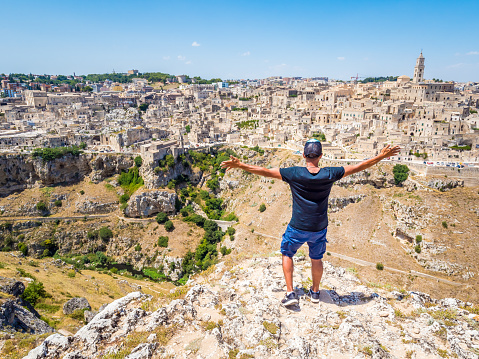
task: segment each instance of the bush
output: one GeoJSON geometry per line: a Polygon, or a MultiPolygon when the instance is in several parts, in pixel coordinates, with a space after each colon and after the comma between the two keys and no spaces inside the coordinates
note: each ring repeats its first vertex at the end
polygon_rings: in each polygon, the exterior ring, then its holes
{"type": "Polygon", "coordinates": [[[174,156],[169,154],[165,156],[165,159],[167,166],[171,168],[172,167],[175,165],[175,160],[174,156]]]}
{"type": "Polygon", "coordinates": [[[416,235],[416,243],[418,243],[418,244],[422,242],[422,235],[416,235]]]}
{"type": "Polygon", "coordinates": [[[409,170],[408,166],[399,164],[396,164],[393,169],[395,184],[398,185],[402,184],[408,177],[409,170]]]}
{"type": "Polygon", "coordinates": [[[446,229],[448,228],[448,225],[446,221],[442,221],[442,227],[446,229]]]}
{"type": "Polygon", "coordinates": [[[172,221],[169,220],[165,222],[165,230],[169,232],[173,231],[174,230],[174,226],[172,221]]]}
{"type": "Polygon", "coordinates": [[[105,226],[106,227],[102,227],[99,231],[99,235],[100,239],[101,239],[106,242],[110,240],[113,236],[111,229],[105,226]]]}
{"type": "Polygon", "coordinates": [[[154,169],[154,173],[156,174],[160,174],[158,173],[162,172],[162,169],[158,166],[157,165],[154,169]]]}
{"type": "Polygon", "coordinates": [[[85,191],[84,190],[80,190],[80,194],[83,195],[85,194],[85,191]]]}
{"type": "Polygon", "coordinates": [[[45,148],[41,149],[41,148],[34,149],[32,153],[32,158],[42,158],[43,162],[48,162],[62,157],[68,154],[75,156],[79,156],[82,152],[78,146],[73,146],[71,147],[67,147],[45,148]]]}
{"type": "Polygon", "coordinates": [[[260,212],[264,212],[266,210],[266,206],[263,202],[259,207],[259,210],[260,212]]]}
{"type": "Polygon", "coordinates": [[[76,272],[74,270],[70,270],[69,272],[68,270],[67,276],[70,278],[74,278],[76,276],[76,272]]]}
{"type": "Polygon", "coordinates": [[[236,232],[235,228],[231,227],[228,227],[226,231],[226,234],[230,235],[230,236],[235,234],[236,232]]]}
{"type": "Polygon", "coordinates": [[[157,243],[159,247],[163,247],[164,248],[168,247],[168,243],[169,239],[167,236],[160,236],[157,243]]]}
{"type": "Polygon", "coordinates": [[[420,252],[421,254],[421,248],[419,244],[417,244],[414,249],[415,249],[415,252],[419,254],[420,252]]]}
{"type": "Polygon", "coordinates": [[[134,168],[130,168],[128,172],[122,172],[118,178],[118,182],[125,192],[131,195],[140,187],[145,183],[142,178],[139,174],[139,169],[136,165],[134,168]]]}
{"type": "Polygon", "coordinates": [[[221,254],[224,256],[230,254],[232,251],[233,250],[224,246],[222,246],[220,250],[221,254]]]}
{"type": "Polygon", "coordinates": [[[62,201],[60,200],[56,200],[55,202],[54,200],[54,205],[57,207],[62,207],[62,201]]]}
{"type": "Polygon", "coordinates": [[[130,196],[126,193],[122,195],[121,194],[119,201],[121,201],[119,202],[123,204],[127,203],[130,198],[130,196]]]}
{"type": "Polygon", "coordinates": [[[134,162],[136,167],[141,167],[142,163],[142,157],[140,156],[138,156],[134,158],[134,162]]]}
{"type": "Polygon", "coordinates": [[[138,251],[138,252],[142,250],[142,248],[140,244],[137,244],[134,249],[136,250],[134,251],[138,251]]]}
{"type": "Polygon", "coordinates": [[[376,269],[378,270],[382,270],[384,269],[384,265],[381,263],[377,263],[376,265],[376,269]]]}
{"type": "Polygon", "coordinates": [[[157,223],[162,224],[168,221],[168,217],[166,213],[162,212],[161,212],[157,214],[156,219],[157,223]]]}
{"type": "Polygon", "coordinates": [[[24,256],[27,256],[28,252],[28,248],[26,244],[21,242],[21,243],[18,244],[18,250],[22,252],[24,256]]]}
{"type": "Polygon", "coordinates": [[[35,306],[40,299],[50,297],[49,295],[44,288],[44,286],[42,282],[32,281],[34,282],[29,283],[27,287],[25,288],[24,293],[20,297],[27,301],[33,306],[35,306]]]}
{"type": "Polygon", "coordinates": [[[48,210],[46,209],[48,209],[46,204],[44,203],[46,202],[41,201],[36,204],[36,209],[41,212],[44,212],[48,210]]]}

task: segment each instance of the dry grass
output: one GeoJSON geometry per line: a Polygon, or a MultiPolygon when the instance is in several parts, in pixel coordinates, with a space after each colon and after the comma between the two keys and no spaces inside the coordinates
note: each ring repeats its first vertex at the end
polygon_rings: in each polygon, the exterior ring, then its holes
{"type": "MultiPolygon", "coordinates": [[[[33,274],[38,280],[44,284],[46,291],[53,296],[42,301],[38,308],[39,313],[47,318],[59,321],[57,329],[65,329],[74,333],[82,324],[82,322],[64,315],[62,311],[63,304],[70,299],[77,296],[84,297],[88,300],[93,310],[97,310],[102,305],[110,302],[136,290],[134,285],[141,286],[142,292],[152,295],[154,301],[166,296],[170,289],[175,288],[173,284],[165,282],[159,283],[142,281],[117,275],[116,279],[112,276],[94,271],[84,270],[72,277],[68,276],[69,270],[65,267],[58,268],[51,264],[52,258],[48,258],[36,260],[40,266],[32,267],[28,265],[29,259],[21,260],[22,264],[18,264],[19,259],[8,254],[0,252],[0,261],[6,264],[5,268],[0,269],[0,276],[23,280],[19,275],[16,268],[20,268],[29,273],[33,274]],[[133,286],[118,283],[122,280],[125,280],[133,286]]],[[[169,296],[178,296],[182,293],[186,294],[185,288],[181,287],[169,296]]]]}
{"type": "Polygon", "coordinates": [[[10,338],[10,334],[3,338],[0,337],[0,340],[5,339],[4,347],[0,351],[0,358],[19,359],[24,357],[28,352],[36,347],[41,344],[45,338],[52,334],[50,333],[39,335],[33,335],[25,333],[15,333],[14,338],[10,338]]]}

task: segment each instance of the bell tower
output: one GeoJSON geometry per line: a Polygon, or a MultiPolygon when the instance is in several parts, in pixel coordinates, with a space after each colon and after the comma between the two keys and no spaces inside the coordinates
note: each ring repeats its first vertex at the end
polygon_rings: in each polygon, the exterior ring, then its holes
{"type": "Polygon", "coordinates": [[[424,78],[424,72],[425,64],[424,66],[425,58],[423,57],[422,50],[421,53],[419,57],[417,58],[414,72],[413,83],[418,83],[423,82],[424,78]]]}

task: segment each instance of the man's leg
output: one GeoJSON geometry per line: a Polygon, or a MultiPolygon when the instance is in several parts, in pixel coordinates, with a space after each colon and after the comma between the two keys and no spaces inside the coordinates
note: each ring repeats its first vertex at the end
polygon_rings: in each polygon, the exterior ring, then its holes
{"type": "MultiPolygon", "coordinates": [[[[311,259],[311,267],[313,286],[312,284],[312,289],[315,293],[319,291],[319,285],[322,277],[323,271],[323,264],[321,259],[311,259]]],[[[284,267],[284,255],[283,257],[283,269],[284,267]]]]}
{"type": "Polygon", "coordinates": [[[282,264],[283,272],[284,274],[287,287],[287,292],[292,292],[293,290],[293,275],[294,265],[292,257],[289,257],[283,254],[282,259],[282,264]]]}

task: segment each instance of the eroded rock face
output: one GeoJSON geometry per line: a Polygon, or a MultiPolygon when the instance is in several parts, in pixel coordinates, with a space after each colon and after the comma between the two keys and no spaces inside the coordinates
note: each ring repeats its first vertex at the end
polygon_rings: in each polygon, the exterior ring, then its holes
{"type": "Polygon", "coordinates": [[[171,213],[175,213],[175,205],[177,198],[177,194],[165,191],[150,191],[148,192],[144,191],[133,195],[130,199],[125,210],[125,215],[129,217],[146,217],[160,212],[171,213]]]}
{"type": "Polygon", "coordinates": [[[449,179],[450,180],[442,179],[431,179],[427,184],[428,187],[436,189],[442,192],[458,187],[464,187],[464,182],[463,180],[459,180],[449,179]]]}
{"type": "Polygon", "coordinates": [[[0,196],[7,196],[16,191],[19,191],[36,186],[49,186],[57,184],[66,184],[78,182],[91,173],[92,181],[97,182],[131,167],[133,161],[130,156],[114,154],[104,155],[82,154],[78,156],[74,156],[69,154],[49,162],[44,162],[40,158],[34,159],[29,155],[0,155],[0,196]]]}
{"type": "Polygon", "coordinates": [[[63,313],[67,315],[73,314],[76,310],[81,310],[85,309],[87,310],[91,310],[91,307],[87,299],[83,297],[75,297],[67,301],[63,306],[63,313]]]}
{"type": "Polygon", "coordinates": [[[6,293],[17,297],[24,293],[25,287],[25,285],[21,282],[17,280],[10,278],[0,277],[0,292],[6,293]]]}
{"type": "Polygon", "coordinates": [[[129,156],[116,155],[112,154],[103,154],[95,157],[90,161],[90,165],[92,169],[91,180],[96,183],[100,182],[104,179],[127,170],[132,167],[134,163],[133,159],[129,156]]]}
{"type": "Polygon", "coordinates": [[[342,209],[348,205],[352,203],[357,203],[362,200],[365,196],[366,195],[360,194],[359,195],[355,195],[347,197],[335,197],[329,198],[328,204],[329,210],[329,212],[336,212],[342,209]]]}
{"type": "Polygon", "coordinates": [[[324,262],[324,275],[322,285],[334,289],[321,289],[320,304],[314,304],[308,301],[300,284],[310,276],[310,264],[302,258],[295,258],[294,282],[298,284],[295,290],[300,296],[300,306],[287,309],[279,305],[285,289],[280,257],[247,260],[229,269],[222,263],[218,264],[212,273],[198,283],[192,280],[185,298],[173,300],[167,305],[151,312],[143,310],[143,303],[151,297],[136,291],[109,304],[73,336],[65,337],[55,334],[47,338],[44,343],[30,352],[26,359],[54,358],[89,359],[120,352],[126,358],[208,358],[243,357],[288,359],[293,358],[406,358],[411,352],[415,358],[440,358],[439,354],[466,359],[477,359],[474,349],[479,340],[479,332],[475,327],[479,318],[466,310],[472,304],[451,298],[436,300],[422,292],[399,293],[366,286],[359,279],[342,268],[324,262]],[[451,311],[448,320],[440,319],[444,311],[451,311]],[[419,309],[418,315],[401,315],[419,309]],[[133,337],[135,345],[128,345],[133,337]]]}

